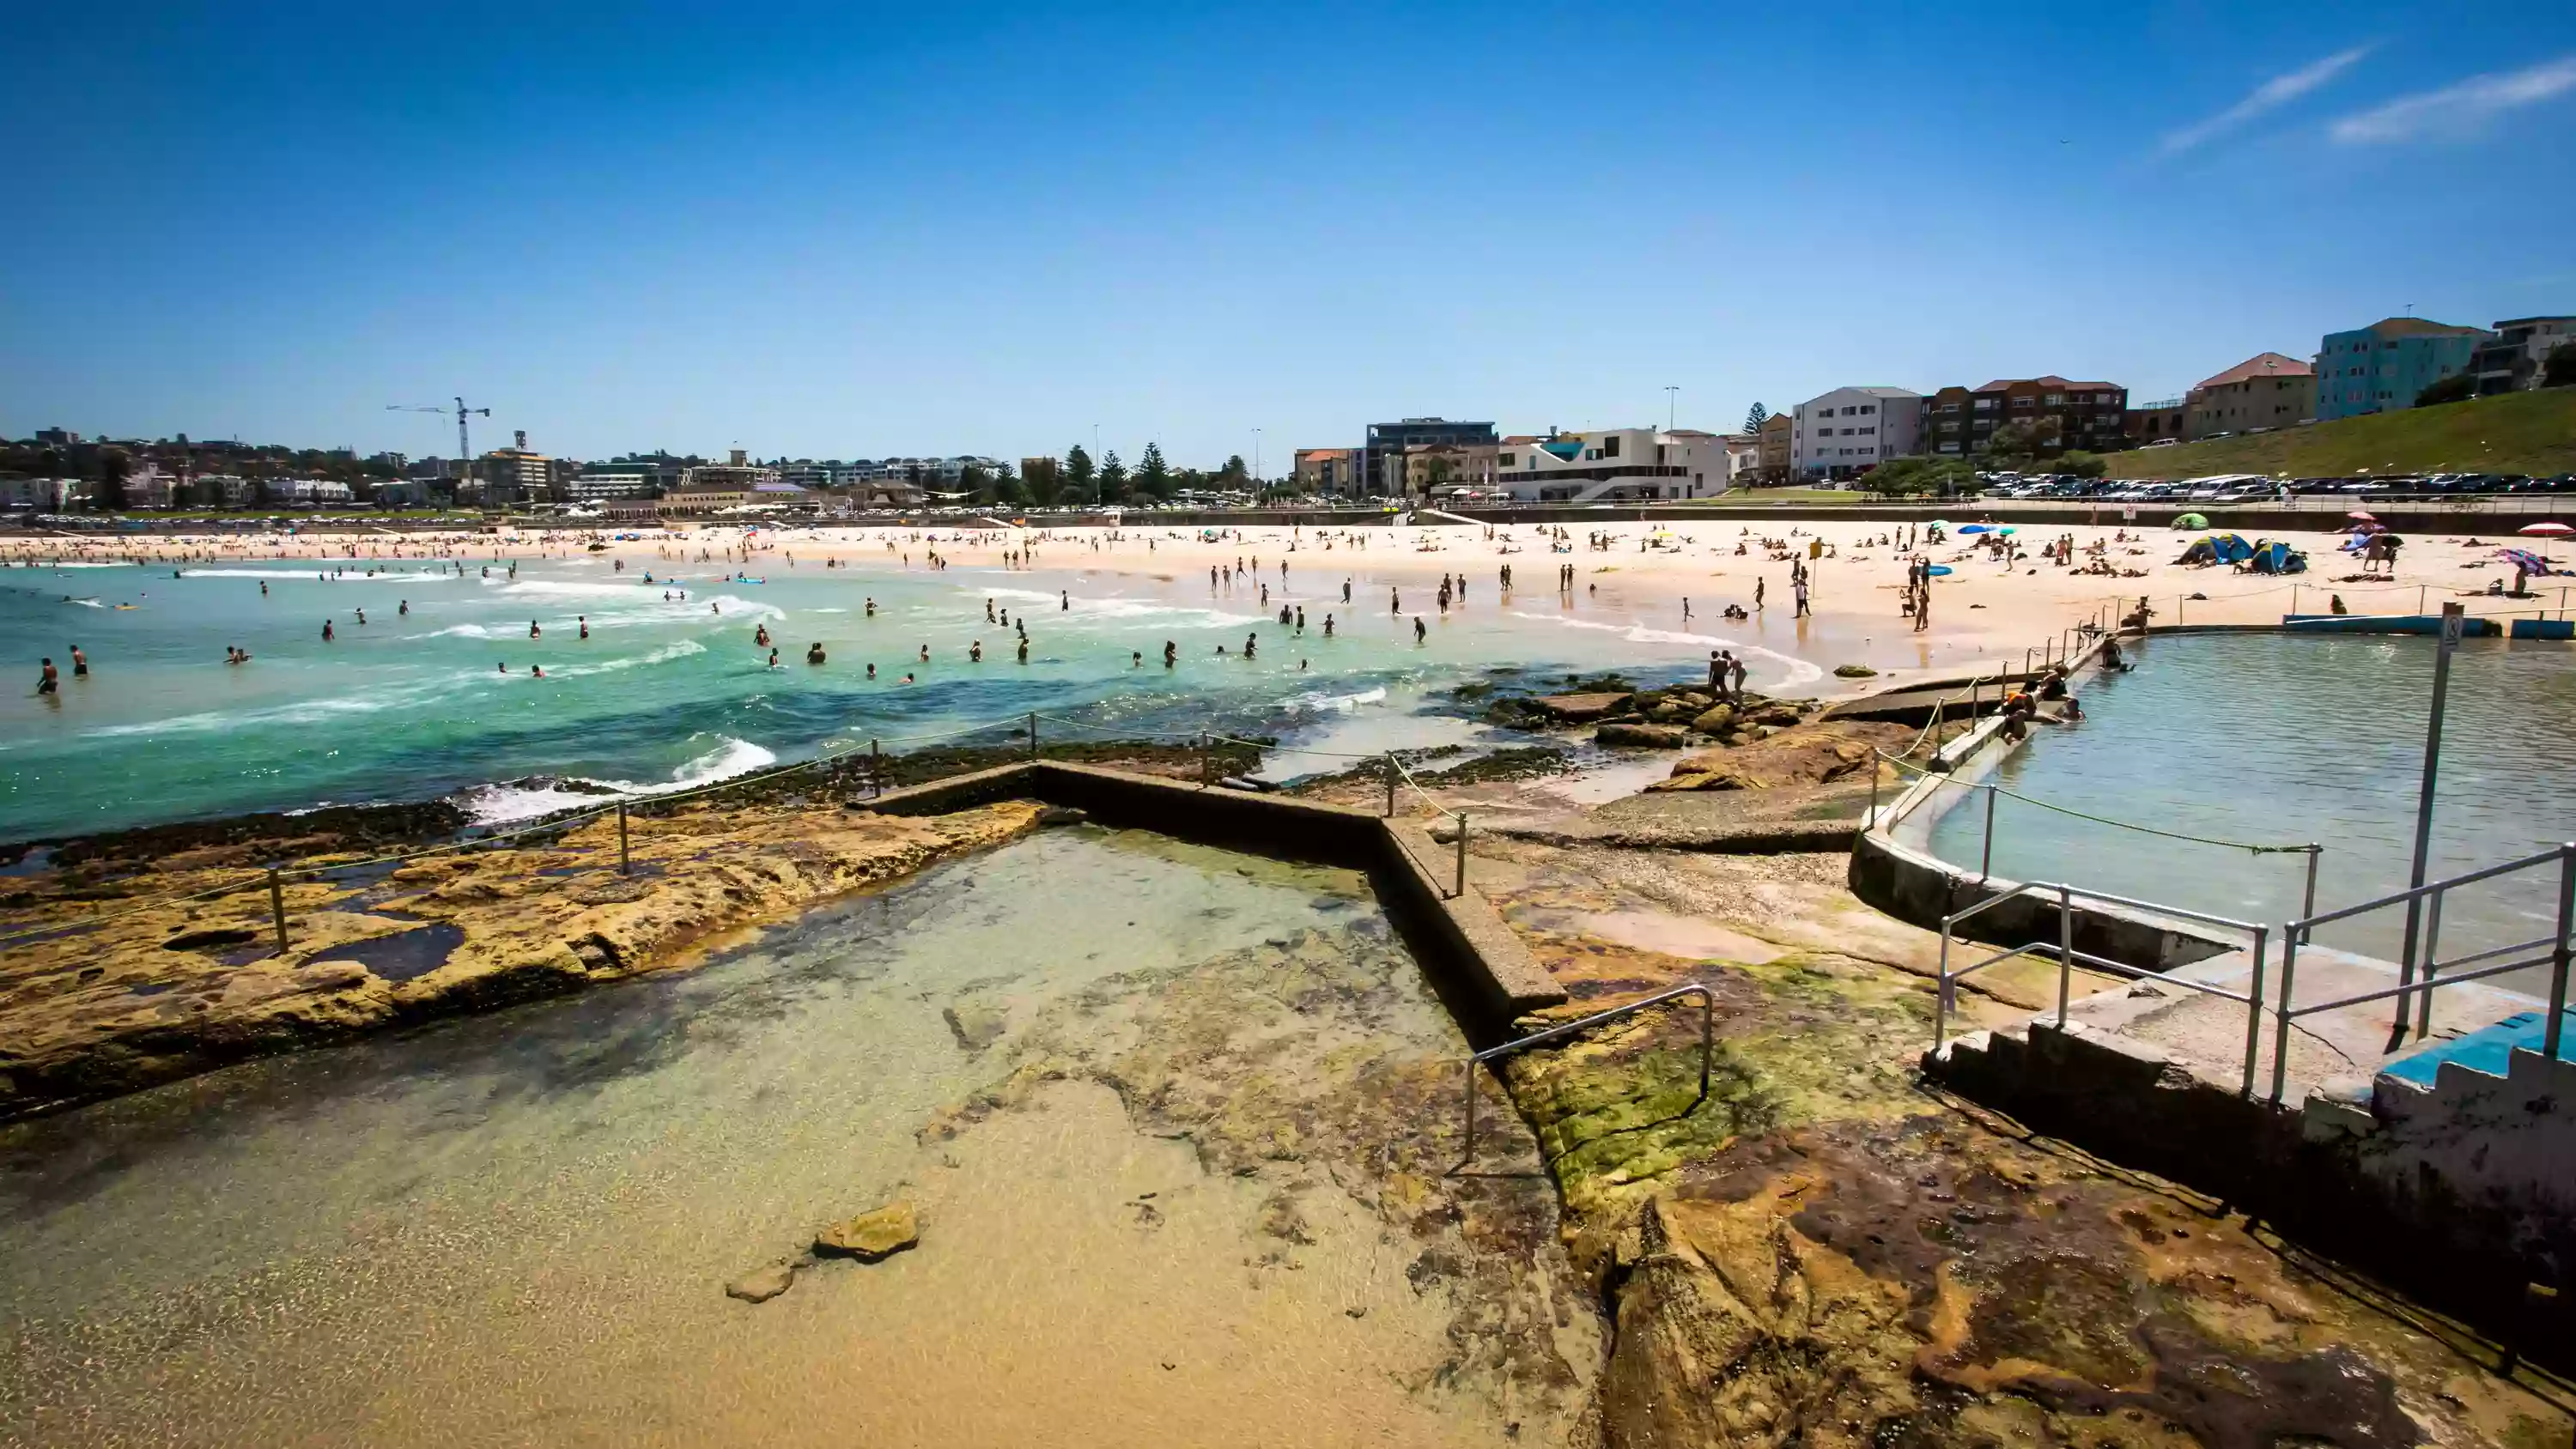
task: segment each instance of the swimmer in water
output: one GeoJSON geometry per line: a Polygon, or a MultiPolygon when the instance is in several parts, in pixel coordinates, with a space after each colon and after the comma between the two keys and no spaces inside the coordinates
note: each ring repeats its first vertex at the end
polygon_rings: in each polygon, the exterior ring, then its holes
{"type": "Polygon", "coordinates": [[[585,616],[577,616],[578,628],[578,638],[586,640],[590,635],[585,616]]]}
{"type": "Polygon", "coordinates": [[[970,663],[980,663],[983,651],[980,639],[973,641],[970,647],[970,663]]]}
{"type": "Polygon", "coordinates": [[[1414,633],[1418,647],[1424,642],[1427,631],[1423,620],[1418,615],[1414,621],[1414,633]]]}
{"type": "Polygon", "coordinates": [[[919,649],[918,662],[925,663],[930,662],[930,652],[929,647],[925,642],[919,649]]]}
{"type": "Polygon", "coordinates": [[[367,622],[363,608],[356,609],[356,618],[358,623],[363,627],[367,622]]]}
{"type": "Polygon", "coordinates": [[[545,678],[541,664],[532,667],[532,677],[537,678],[545,678]]]}
{"type": "Polygon", "coordinates": [[[1177,655],[1177,647],[1175,641],[1167,640],[1163,648],[1163,666],[1169,669],[1176,667],[1177,655]]]}
{"type": "Polygon", "coordinates": [[[755,639],[756,647],[768,647],[772,641],[764,623],[756,628],[755,639]]]}
{"type": "Polygon", "coordinates": [[[533,639],[541,637],[541,629],[537,621],[532,619],[529,632],[529,637],[533,639]]]}
{"type": "Polygon", "coordinates": [[[877,614],[877,607],[873,597],[868,597],[865,602],[865,616],[872,618],[877,614]]]}
{"type": "Polygon", "coordinates": [[[1142,661],[1141,651],[1131,651],[1131,668],[1140,668],[1142,661]]]}
{"type": "Polygon", "coordinates": [[[398,610],[398,617],[407,617],[409,611],[407,599],[401,601],[398,610]]]}
{"type": "Polygon", "coordinates": [[[866,665],[865,674],[866,680],[873,681],[877,678],[876,666],[871,662],[866,665]]]}
{"type": "Polygon", "coordinates": [[[1018,641],[1017,650],[1017,663],[1023,665],[1027,664],[1029,655],[1029,643],[1025,635],[1022,635],[1018,641]]]}
{"type": "Polygon", "coordinates": [[[778,655],[779,651],[773,647],[769,653],[766,667],[774,669],[781,667],[778,655]]]}
{"type": "Polygon", "coordinates": [[[1334,617],[1328,613],[1323,625],[1323,633],[1326,638],[1333,637],[1335,629],[1334,617]]]}
{"type": "Polygon", "coordinates": [[[59,677],[57,668],[50,656],[41,659],[41,672],[39,685],[36,693],[40,696],[57,695],[59,688],[59,677]]]}
{"type": "Polygon", "coordinates": [[[915,683],[915,677],[911,672],[907,672],[899,682],[905,685],[909,685],[915,683]]]}
{"type": "Polygon", "coordinates": [[[822,665],[827,661],[824,649],[819,640],[810,644],[806,656],[806,662],[810,665],[822,665]]]}
{"type": "Polygon", "coordinates": [[[85,654],[76,643],[70,646],[69,656],[73,664],[74,678],[87,677],[90,672],[85,654]]]}
{"type": "Polygon", "coordinates": [[[324,642],[332,642],[336,637],[333,623],[327,619],[322,631],[322,638],[324,642]]]}

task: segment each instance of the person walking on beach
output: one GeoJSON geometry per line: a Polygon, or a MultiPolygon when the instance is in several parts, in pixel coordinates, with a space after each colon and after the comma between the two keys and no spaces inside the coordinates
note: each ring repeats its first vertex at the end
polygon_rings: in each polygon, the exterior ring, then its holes
{"type": "Polygon", "coordinates": [[[1754,609],[1758,612],[1763,610],[1764,604],[1765,581],[1757,575],[1754,598],[1754,609]]]}

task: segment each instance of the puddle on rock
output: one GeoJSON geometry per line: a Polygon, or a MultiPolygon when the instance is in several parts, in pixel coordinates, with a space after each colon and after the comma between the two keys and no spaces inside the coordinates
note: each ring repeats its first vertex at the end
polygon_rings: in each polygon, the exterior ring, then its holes
{"type": "Polygon", "coordinates": [[[466,939],[465,930],[451,923],[438,922],[383,936],[340,944],[313,958],[310,965],[347,960],[361,965],[377,976],[392,982],[409,981],[439,968],[466,939]]]}
{"type": "Polygon", "coordinates": [[[806,915],[704,965],[345,1047],[263,1060],[0,1132],[0,1443],[1090,1444],[1451,1445],[1562,1442],[1572,1431],[1602,1353],[1599,1324],[1556,1250],[1553,1193],[1531,1163],[1453,1182],[1460,1038],[1354,873],[1274,863],[1091,827],[1043,834],[806,915]],[[921,1245],[882,1264],[819,1263],[757,1307],[724,1296],[724,1282],[808,1244],[819,1227],[903,1194],[921,1207],[921,1245]],[[962,1002],[990,1009],[970,1054],[943,1012],[962,1002]]]}

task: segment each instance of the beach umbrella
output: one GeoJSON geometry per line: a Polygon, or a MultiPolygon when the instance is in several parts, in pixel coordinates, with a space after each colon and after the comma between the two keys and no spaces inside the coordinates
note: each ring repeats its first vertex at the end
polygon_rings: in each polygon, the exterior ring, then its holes
{"type": "Polygon", "coordinates": [[[2012,535],[2018,530],[2013,526],[2003,526],[1994,530],[2001,535],[2012,535]]]}
{"type": "Polygon", "coordinates": [[[1988,525],[1980,524],[1971,524],[1957,529],[1954,531],[1962,535],[1982,534],[1993,531],[1988,525]]]}
{"type": "Polygon", "coordinates": [[[2195,512],[2183,514],[2174,519],[2170,527],[2178,529],[2205,528],[2209,525],[2205,515],[2195,512]]]}
{"type": "Polygon", "coordinates": [[[2374,514],[2364,510],[2351,510],[2346,515],[2347,519],[2371,522],[2377,522],[2374,514]]]}
{"type": "Polygon", "coordinates": [[[2517,530],[2520,535],[2542,537],[2565,537],[2576,533],[2576,528],[2564,523],[2551,521],[2529,525],[2517,530]]]}

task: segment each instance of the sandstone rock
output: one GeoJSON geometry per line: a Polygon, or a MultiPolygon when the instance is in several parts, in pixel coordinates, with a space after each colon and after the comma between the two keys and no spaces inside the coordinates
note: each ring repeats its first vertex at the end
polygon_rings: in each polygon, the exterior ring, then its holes
{"type": "Polygon", "coordinates": [[[1650,719],[1660,722],[1669,722],[1683,718],[1685,713],[1683,706],[1677,701],[1667,699],[1656,704],[1647,712],[1650,719]]]}
{"type": "Polygon", "coordinates": [[[1675,749],[1683,747],[1685,731],[1679,726],[1656,724],[1603,724],[1596,730],[1595,742],[1604,746],[1675,749]]]}
{"type": "Polygon", "coordinates": [[[1741,790],[1762,788],[1755,780],[1739,771],[1723,770],[1677,774],[1664,780],[1651,783],[1646,788],[1651,791],[1666,792],[1706,790],[1741,790]]]}
{"type": "Polygon", "coordinates": [[[1006,1020],[1002,1013],[991,1006],[970,1003],[963,1005],[952,1005],[943,1009],[942,1017],[961,1047],[970,1054],[981,1053],[1005,1033],[1006,1020]]]}
{"type": "Polygon", "coordinates": [[[920,1235],[917,1212],[910,1199],[900,1199],[885,1206],[824,1228],[813,1244],[817,1253],[853,1257],[865,1262],[876,1262],[917,1245],[920,1235]]]}
{"type": "Polygon", "coordinates": [[[1557,720],[1570,723],[1590,722],[1610,713],[1626,702],[1629,696],[1621,693],[1584,693],[1540,697],[1535,702],[1538,707],[1557,720]]]}
{"type": "Polygon", "coordinates": [[[1720,772],[1734,767],[1726,748],[1695,750],[1677,760],[1669,773],[1674,777],[1720,772]]]}
{"type": "Polygon", "coordinates": [[[763,1303],[782,1294],[792,1286],[798,1265],[793,1260],[782,1260],[750,1270],[725,1285],[725,1291],[728,1296],[751,1303],[763,1303]]]}
{"type": "Polygon", "coordinates": [[[1756,725],[1785,727],[1798,724],[1799,714],[1795,707],[1785,705],[1772,705],[1751,716],[1749,721],[1756,725]]]}
{"type": "Polygon", "coordinates": [[[1691,712],[1705,711],[1717,703],[1711,696],[1697,691],[1686,691],[1670,697],[1675,699],[1691,712]]]}
{"type": "Polygon", "coordinates": [[[1089,819],[1087,812],[1078,808],[1054,805],[1040,806],[1035,823],[1041,827],[1058,827],[1082,824],[1089,819]]]}
{"type": "Polygon", "coordinates": [[[1728,729],[1734,721],[1736,712],[1731,705],[1720,704],[1709,708],[1690,721],[1692,729],[1705,734],[1715,735],[1728,729]]]}
{"type": "Polygon", "coordinates": [[[1833,672],[1837,677],[1852,679],[1874,677],[1878,672],[1869,666],[1857,664],[1846,664],[1835,668],[1833,672]]]}

